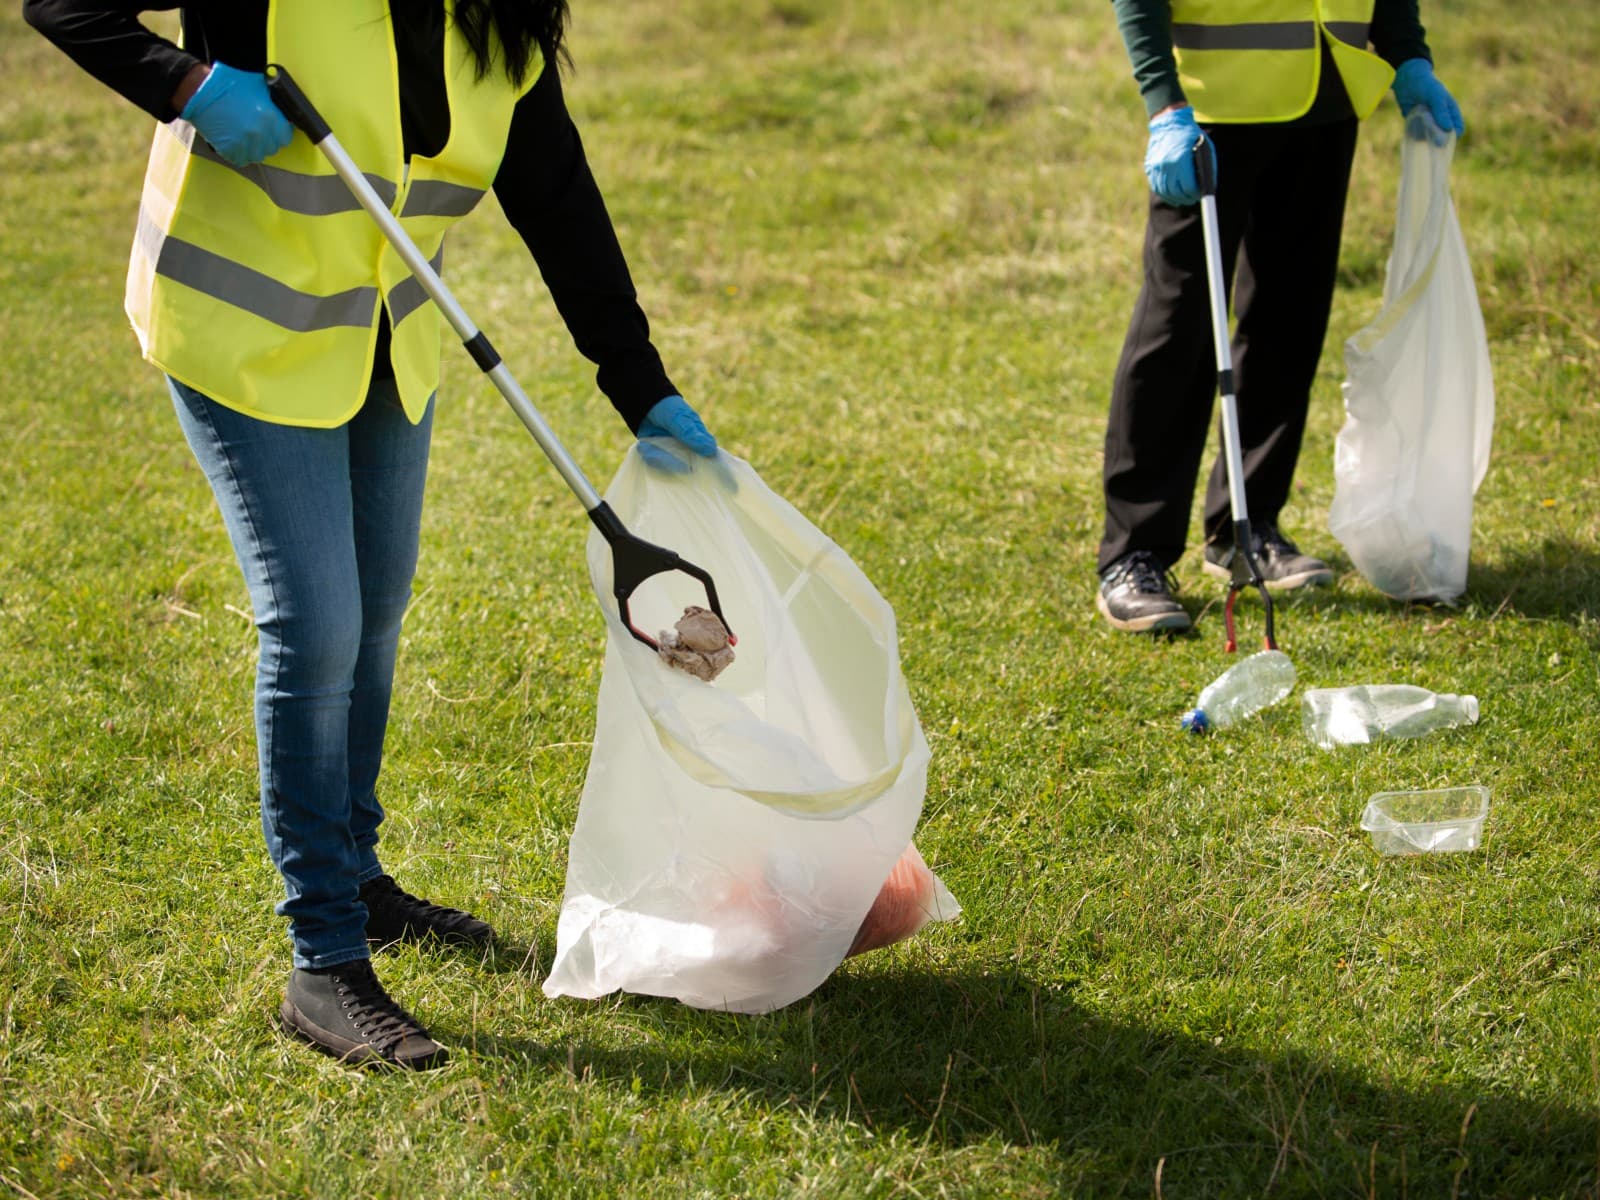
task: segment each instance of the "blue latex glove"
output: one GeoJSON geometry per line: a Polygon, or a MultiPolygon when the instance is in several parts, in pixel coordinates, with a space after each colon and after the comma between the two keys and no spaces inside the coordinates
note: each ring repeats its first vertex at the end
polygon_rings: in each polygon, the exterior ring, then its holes
{"type": "MultiPolygon", "coordinates": [[[[672,438],[694,453],[703,457],[714,458],[718,451],[716,439],[707,429],[699,415],[679,395],[669,395],[656,403],[647,413],[637,432],[639,438],[663,437],[672,438]]],[[[656,447],[640,442],[639,452],[648,465],[682,474],[688,469],[678,459],[656,447]]]]}
{"type": "Polygon", "coordinates": [[[212,63],[206,78],[182,110],[181,117],[193,124],[201,136],[229,163],[241,167],[261,161],[280,150],[291,141],[295,129],[271,100],[263,74],[237,70],[220,63],[212,63]]]}
{"type": "MultiPolygon", "coordinates": [[[[1198,203],[1201,194],[1194,162],[1194,148],[1201,135],[1191,106],[1186,106],[1160,114],[1149,121],[1149,139],[1144,162],[1144,169],[1153,193],[1166,204],[1181,207],[1198,203]]],[[[1216,164],[1214,149],[1207,138],[1207,152],[1211,154],[1213,170],[1216,164]]]]}
{"type": "Polygon", "coordinates": [[[1464,121],[1458,104],[1434,73],[1432,65],[1426,58],[1414,58],[1405,61],[1397,68],[1392,88],[1402,113],[1408,117],[1420,106],[1436,127],[1430,131],[1426,122],[1407,120],[1407,132],[1413,138],[1431,137],[1435,144],[1444,145],[1450,132],[1460,136],[1464,131],[1464,121]]]}

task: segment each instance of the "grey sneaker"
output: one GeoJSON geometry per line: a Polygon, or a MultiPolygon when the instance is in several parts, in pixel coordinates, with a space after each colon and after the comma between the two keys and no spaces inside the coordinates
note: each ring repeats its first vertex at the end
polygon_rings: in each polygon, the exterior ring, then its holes
{"type": "MultiPolygon", "coordinates": [[[[1324,561],[1303,553],[1272,524],[1252,521],[1251,526],[1256,564],[1266,585],[1273,590],[1290,590],[1305,586],[1326,585],[1332,581],[1333,571],[1324,561]]],[[[1230,543],[1213,542],[1205,546],[1203,568],[1206,573],[1225,580],[1232,580],[1235,547],[1230,543]]]]}
{"type": "Polygon", "coordinates": [[[1152,553],[1134,550],[1102,571],[1096,602],[1098,610],[1114,628],[1127,632],[1184,631],[1192,625],[1189,613],[1172,597],[1178,586],[1171,572],[1163,568],[1152,553]]]}
{"type": "Polygon", "coordinates": [[[295,969],[290,977],[279,1013],[285,1031],[348,1064],[386,1066],[420,1070],[445,1065],[449,1052],[431,1039],[425,1028],[388,996],[366,958],[318,970],[295,969]]]}

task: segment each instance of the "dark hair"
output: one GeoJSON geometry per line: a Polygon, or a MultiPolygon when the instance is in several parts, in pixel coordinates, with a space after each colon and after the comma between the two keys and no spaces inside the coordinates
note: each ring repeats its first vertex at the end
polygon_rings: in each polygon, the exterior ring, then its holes
{"type": "Polygon", "coordinates": [[[568,0],[457,0],[454,11],[456,24],[474,54],[478,78],[483,79],[496,65],[497,49],[504,52],[503,68],[508,79],[519,87],[527,80],[536,47],[547,66],[553,67],[562,62],[571,63],[563,43],[568,11],[568,0]]]}

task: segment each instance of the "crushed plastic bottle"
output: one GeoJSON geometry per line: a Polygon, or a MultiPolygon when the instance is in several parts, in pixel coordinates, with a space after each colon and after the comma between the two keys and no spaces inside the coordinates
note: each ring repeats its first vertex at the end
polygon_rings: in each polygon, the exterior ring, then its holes
{"type": "Polygon", "coordinates": [[[1294,687],[1296,674],[1292,661],[1282,651],[1266,650],[1252,655],[1235,664],[1201,691],[1194,709],[1184,713],[1180,719],[1183,728],[1195,733],[1204,733],[1213,728],[1222,728],[1284,699],[1294,687]]]}
{"type": "Polygon", "coordinates": [[[1379,738],[1414,738],[1442,729],[1476,723],[1479,713],[1478,699],[1472,695],[1438,694],[1413,685],[1371,685],[1306,691],[1302,705],[1304,730],[1308,738],[1320,747],[1331,748],[1338,745],[1367,744],[1379,738]]]}

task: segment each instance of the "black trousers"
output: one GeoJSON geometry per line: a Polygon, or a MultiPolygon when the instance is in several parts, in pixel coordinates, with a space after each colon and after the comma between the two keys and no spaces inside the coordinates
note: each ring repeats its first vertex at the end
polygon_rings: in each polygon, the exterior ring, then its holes
{"type": "MultiPolygon", "coordinates": [[[[1330,124],[1219,125],[1208,127],[1218,158],[1217,204],[1224,271],[1237,318],[1231,344],[1247,507],[1252,521],[1275,522],[1288,497],[1306,423],[1311,389],[1325,337],[1336,276],[1344,209],[1359,125],[1353,117],[1330,124]]],[[[1114,379],[1104,453],[1105,529],[1097,560],[1100,571],[1131,551],[1150,551],[1166,567],[1183,554],[1197,474],[1215,404],[1217,381],[1200,207],[1172,207],[1151,196],[1143,253],[1143,279],[1114,379]]],[[[1220,454],[1210,474],[1204,508],[1206,540],[1232,541],[1225,458],[1220,454]]]]}

